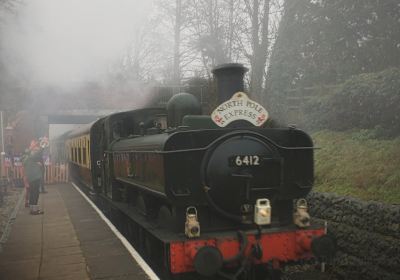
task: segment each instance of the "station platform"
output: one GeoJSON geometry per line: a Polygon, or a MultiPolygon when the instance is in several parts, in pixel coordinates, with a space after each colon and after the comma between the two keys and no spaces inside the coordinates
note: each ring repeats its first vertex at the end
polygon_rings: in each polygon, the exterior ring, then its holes
{"type": "Polygon", "coordinates": [[[43,280],[58,279],[63,280],[72,279],[76,280],[97,279],[109,280],[114,279],[122,280],[127,279],[158,279],[138,260],[134,258],[134,254],[117,236],[96,211],[72,184],[46,185],[47,194],[40,194],[40,204],[44,215],[29,215],[29,208],[25,208],[22,203],[9,237],[0,254],[0,280],[25,280],[38,279],[43,280]]]}

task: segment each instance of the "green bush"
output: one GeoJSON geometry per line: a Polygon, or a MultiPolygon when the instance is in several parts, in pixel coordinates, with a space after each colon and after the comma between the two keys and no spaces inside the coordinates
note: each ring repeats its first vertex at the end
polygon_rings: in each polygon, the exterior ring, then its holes
{"type": "Polygon", "coordinates": [[[316,146],[320,148],[315,151],[315,190],[325,192],[333,192],[342,195],[348,195],[367,200],[372,200],[396,204],[400,204],[400,172],[399,168],[400,164],[400,137],[388,140],[376,139],[373,131],[367,130],[356,131],[355,130],[344,132],[322,131],[313,134],[313,139],[316,146]]]}
{"type": "Polygon", "coordinates": [[[320,97],[316,97],[310,100],[306,106],[306,119],[309,127],[313,129],[328,129],[341,131],[355,128],[362,129],[375,129],[377,136],[400,136],[400,68],[390,68],[384,71],[376,73],[356,75],[338,87],[334,93],[328,96],[320,97]]]}

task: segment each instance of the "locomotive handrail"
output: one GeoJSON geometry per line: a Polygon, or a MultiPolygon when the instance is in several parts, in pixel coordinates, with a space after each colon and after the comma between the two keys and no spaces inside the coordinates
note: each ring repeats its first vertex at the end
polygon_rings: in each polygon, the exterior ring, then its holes
{"type": "Polygon", "coordinates": [[[138,188],[139,188],[148,192],[150,192],[157,195],[161,197],[165,197],[166,195],[163,193],[156,190],[150,189],[145,186],[138,183],[135,180],[131,179],[126,179],[122,177],[116,177],[115,179],[120,182],[128,184],[133,185],[138,188]]]}
{"type": "Polygon", "coordinates": [[[217,142],[220,141],[221,137],[225,138],[233,136],[244,135],[258,136],[259,137],[270,143],[276,147],[280,149],[287,150],[312,150],[319,149],[313,146],[291,147],[287,147],[279,145],[267,137],[259,133],[252,131],[248,131],[245,130],[241,131],[233,132],[223,135],[206,146],[198,148],[184,149],[170,151],[154,150],[123,150],[113,151],[107,150],[104,152],[109,153],[117,152],[120,153],[129,152],[142,153],[146,153],[167,154],[182,153],[191,152],[195,152],[207,150],[211,147],[217,142]]]}

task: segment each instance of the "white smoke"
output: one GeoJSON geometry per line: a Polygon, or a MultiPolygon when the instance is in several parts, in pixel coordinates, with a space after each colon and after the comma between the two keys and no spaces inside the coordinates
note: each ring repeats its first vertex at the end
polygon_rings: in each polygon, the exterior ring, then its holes
{"type": "Polygon", "coordinates": [[[2,35],[2,50],[5,62],[10,71],[23,77],[33,84],[55,86],[69,86],[78,84],[84,81],[97,80],[106,73],[110,63],[121,57],[132,39],[135,27],[145,21],[152,8],[152,1],[128,0],[25,0],[24,4],[19,7],[18,13],[14,18],[3,26],[2,35]]]}

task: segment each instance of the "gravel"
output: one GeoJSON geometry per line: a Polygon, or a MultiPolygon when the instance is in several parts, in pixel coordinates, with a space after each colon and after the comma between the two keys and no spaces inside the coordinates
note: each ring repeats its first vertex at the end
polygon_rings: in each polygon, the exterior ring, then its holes
{"type": "Polygon", "coordinates": [[[6,192],[4,195],[2,204],[0,204],[0,251],[1,249],[2,244],[6,242],[8,232],[6,230],[15,208],[20,198],[22,199],[23,192],[24,188],[20,188],[8,187],[6,192]]]}
{"type": "Polygon", "coordinates": [[[378,280],[384,279],[391,280],[400,279],[400,205],[393,205],[370,201],[364,201],[350,197],[345,197],[327,193],[320,193],[312,192],[308,197],[310,216],[328,221],[328,231],[336,238],[338,251],[332,265],[335,274],[341,279],[355,279],[378,280]]]}

